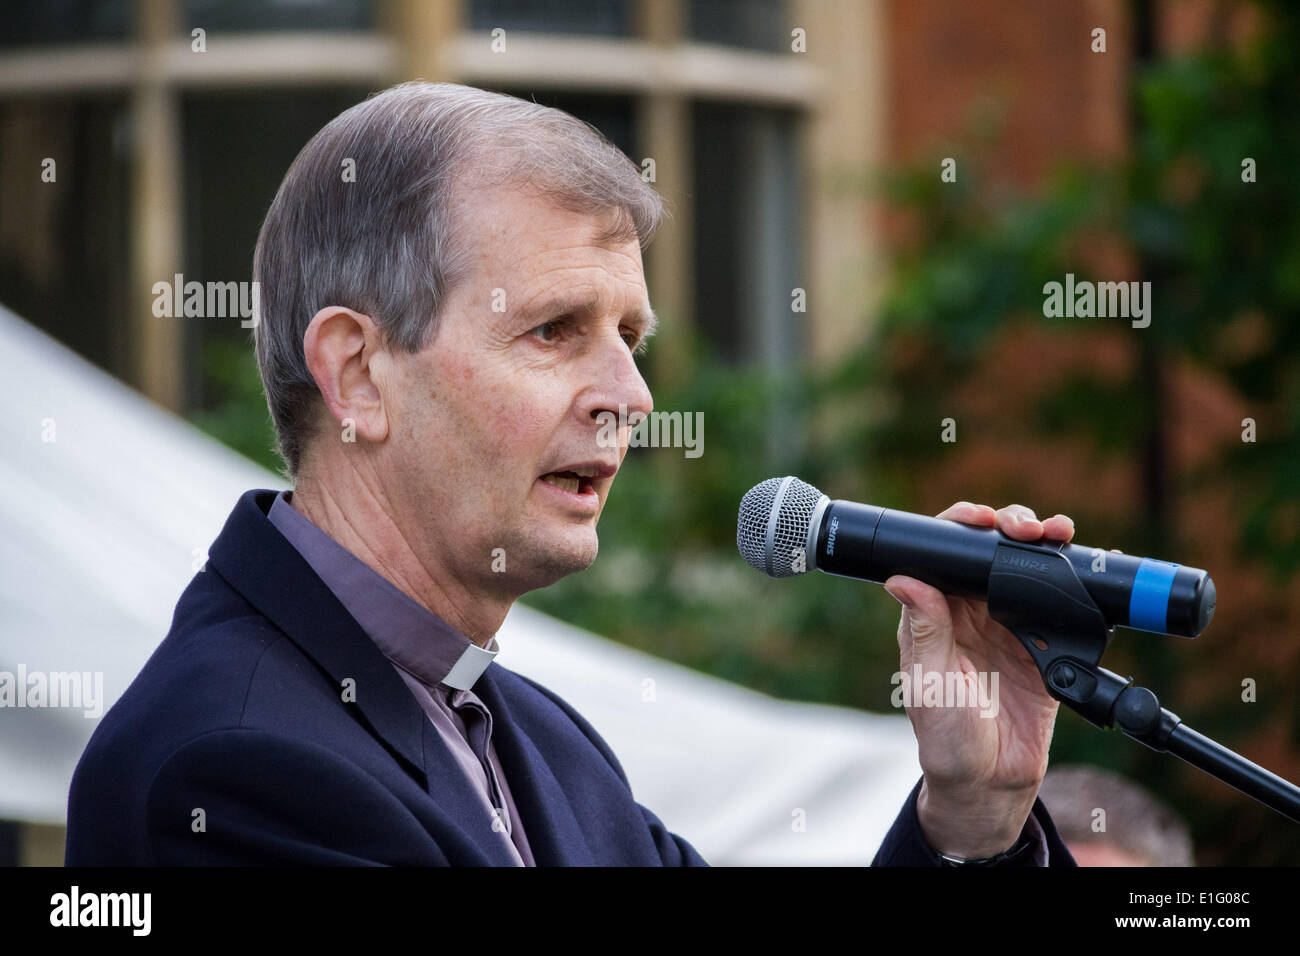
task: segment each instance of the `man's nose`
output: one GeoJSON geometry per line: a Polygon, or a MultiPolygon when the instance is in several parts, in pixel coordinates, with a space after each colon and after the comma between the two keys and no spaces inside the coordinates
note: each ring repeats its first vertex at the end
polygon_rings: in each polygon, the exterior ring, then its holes
{"type": "Polygon", "coordinates": [[[600,422],[604,413],[619,415],[621,405],[623,415],[631,416],[635,412],[647,417],[653,409],[653,397],[630,350],[619,336],[614,347],[600,350],[593,358],[597,366],[595,373],[595,385],[585,397],[582,411],[594,421],[600,422]]]}

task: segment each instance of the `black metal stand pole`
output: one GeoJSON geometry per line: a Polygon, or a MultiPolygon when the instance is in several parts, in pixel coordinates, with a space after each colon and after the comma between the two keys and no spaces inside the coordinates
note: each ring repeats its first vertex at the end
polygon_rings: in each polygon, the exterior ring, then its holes
{"type": "Polygon", "coordinates": [[[1300,788],[1241,756],[1181,723],[1173,731],[1167,748],[1168,752],[1227,783],[1247,795],[1287,816],[1295,822],[1300,822],[1300,788]]]}

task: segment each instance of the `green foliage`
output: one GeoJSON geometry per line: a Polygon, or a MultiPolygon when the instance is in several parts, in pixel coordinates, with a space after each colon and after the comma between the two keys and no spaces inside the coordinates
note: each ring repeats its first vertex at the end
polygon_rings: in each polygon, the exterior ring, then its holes
{"type": "Polygon", "coordinates": [[[1261,432],[1257,444],[1242,443],[1223,466],[1254,490],[1240,517],[1243,551],[1265,559],[1280,581],[1300,570],[1300,547],[1293,532],[1276,536],[1279,515],[1300,496],[1300,181],[1295,174],[1300,167],[1300,63],[1294,54],[1300,41],[1300,14],[1292,4],[1272,8],[1270,28],[1246,57],[1218,52],[1198,58],[1156,64],[1138,86],[1143,119],[1129,179],[1132,198],[1125,223],[1134,243],[1170,288],[1161,310],[1170,316],[1157,332],[1165,349],[1179,350],[1215,368],[1249,402],[1261,432]],[[1222,333],[1231,323],[1254,319],[1263,330],[1259,349],[1224,350],[1222,333]],[[1243,162],[1248,157],[1255,161],[1257,182],[1242,183],[1243,162]]]}
{"type": "Polygon", "coordinates": [[[245,456],[272,471],[279,472],[284,467],[276,450],[274,435],[251,344],[228,337],[213,337],[204,339],[200,353],[203,381],[206,391],[212,396],[207,405],[192,412],[190,418],[195,424],[245,456]]]}

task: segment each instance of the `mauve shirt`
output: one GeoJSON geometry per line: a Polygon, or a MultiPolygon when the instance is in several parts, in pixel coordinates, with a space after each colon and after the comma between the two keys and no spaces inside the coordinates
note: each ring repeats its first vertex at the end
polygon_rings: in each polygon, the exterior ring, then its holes
{"type": "Polygon", "coordinates": [[[397,670],[483,801],[484,825],[497,832],[519,866],[536,865],[491,739],[491,714],[471,688],[498,652],[495,636],[486,649],[479,647],[340,545],[290,504],[291,492],[281,492],[276,498],[267,517],[293,545],[397,670]],[[494,781],[474,748],[484,746],[494,781]],[[499,789],[503,808],[498,819],[492,792],[499,789]],[[461,706],[471,711],[471,727],[456,709],[461,706]]]}

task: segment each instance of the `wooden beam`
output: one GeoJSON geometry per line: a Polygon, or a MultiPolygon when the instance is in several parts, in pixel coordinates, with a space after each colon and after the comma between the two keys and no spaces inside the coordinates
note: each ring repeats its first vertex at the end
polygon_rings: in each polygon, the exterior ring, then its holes
{"type": "Polygon", "coordinates": [[[183,236],[181,212],[181,141],[176,90],[164,82],[157,67],[166,43],[172,38],[177,12],[174,0],[142,0],[137,9],[141,72],[131,98],[130,266],[127,295],[134,385],[157,403],[178,413],[183,411],[184,336],[183,319],[153,316],[154,282],[171,281],[174,274],[181,271],[183,236]]]}
{"type": "Polygon", "coordinates": [[[433,82],[459,80],[447,50],[448,41],[457,34],[465,17],[464,0],[390,0],[382,7],[384,21],[392,29],[399,48],[397,63],[397,80],[421,79],[433,82]]]}

